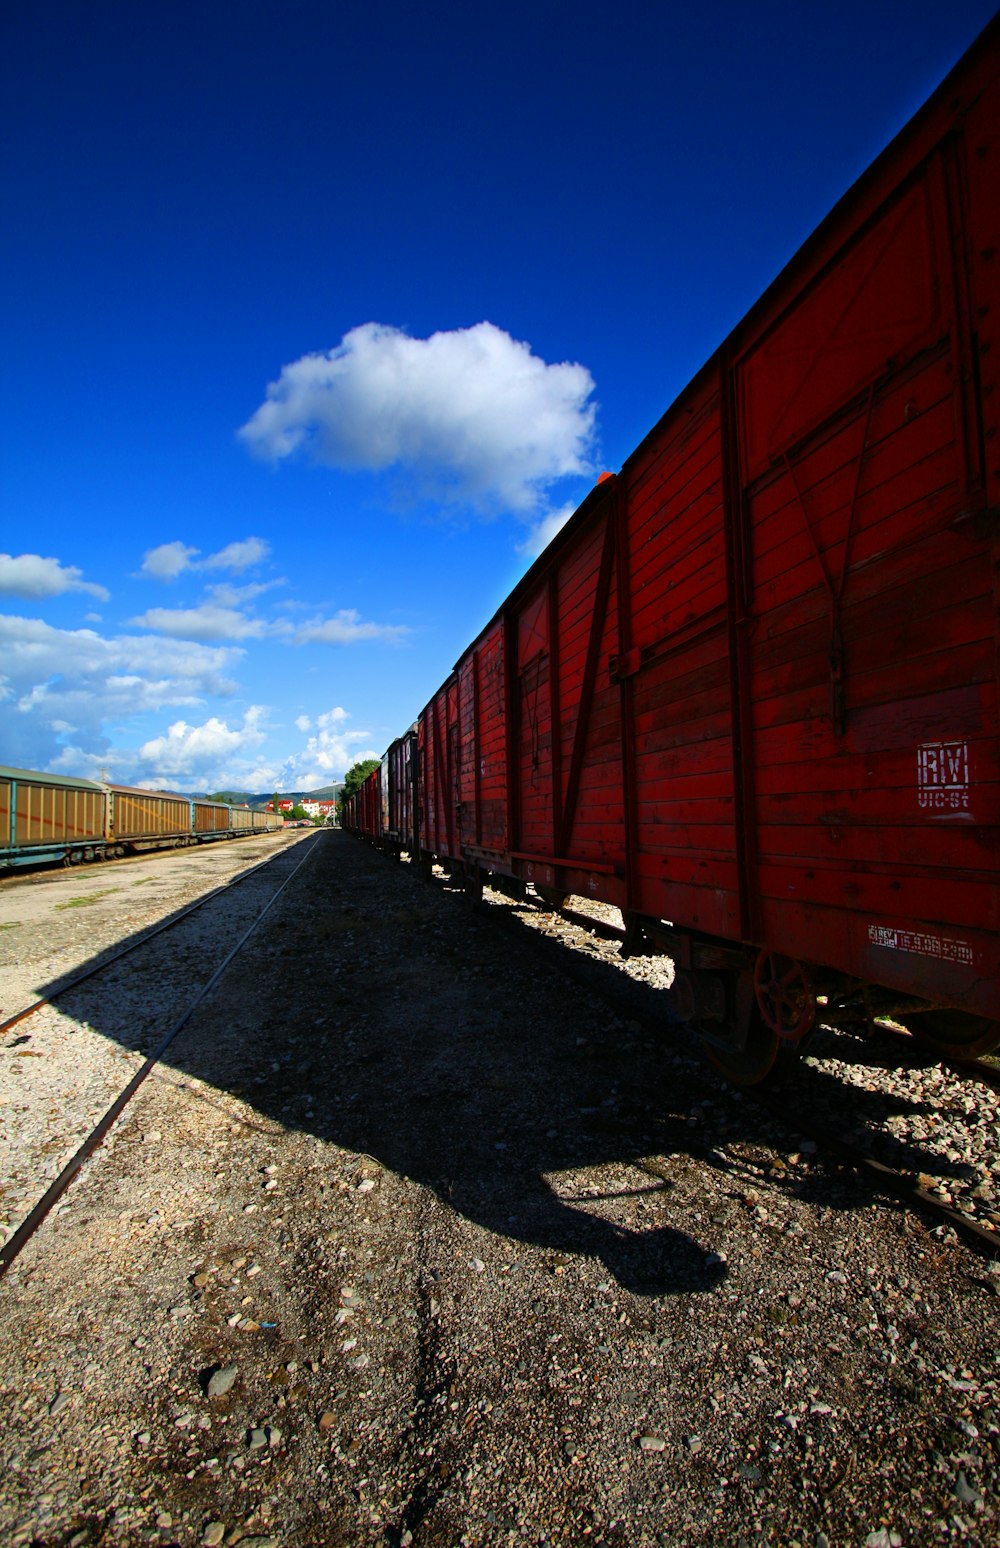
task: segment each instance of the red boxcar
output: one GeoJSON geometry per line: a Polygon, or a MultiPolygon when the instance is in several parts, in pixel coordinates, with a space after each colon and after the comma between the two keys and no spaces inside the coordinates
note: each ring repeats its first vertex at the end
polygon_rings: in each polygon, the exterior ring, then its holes
{"type": "Polygon", "coordinates": [[[651,939],[676,958],[678,1008],[698,1019],[715,1058],[736,1079],[757,1079],[814,1024],[873,1010],[893,1014],[944,1048],[981,1049],[1000,1042],[998,591],[1000,587],[1000,24],[994,23],[925,107],[834,210],[620,471],[597,485],[419,716],[419,851],[478,881],[486,872],[619,903],[629,920],[632,947],[651,939]]]}
{"type": "Polygon", "coordinates": [[[459,738],[459,711],[460,699],[458,679],[454,673],[420,714],[418,721],[419,795],[420,839],[423,851],[434,856],[450,870],[452,861],[460,865],[462,857],[461,835],[459,831],[461,774],[459,738]]]}
{"type": "Polygon", "coordinates": [[[418,823],[418,738],[416,724],[404,736],[391,744],[385,759],[386,848],[398,857],[405,851],[415,858],[419,848],[418,823]]]}
{"type": "Polygon", "coordinates": [[[384,795],[384,761],[370,772],[362,783],[344,802],[344,827],[375,844],[382,845],[386,832],[384,795]]]}

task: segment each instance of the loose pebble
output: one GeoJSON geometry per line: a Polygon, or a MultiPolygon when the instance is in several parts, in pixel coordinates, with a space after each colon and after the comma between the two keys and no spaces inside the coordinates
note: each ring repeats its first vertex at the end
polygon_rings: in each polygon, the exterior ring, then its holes
{"type": "Polygon", "coordinates": [[[207,1383],[207,1397],[214,1398],[223,1396],[230,1391],[235,1381],[238,1371],[236,1364],[229,1364],[213,1371],[207,1383]]]}

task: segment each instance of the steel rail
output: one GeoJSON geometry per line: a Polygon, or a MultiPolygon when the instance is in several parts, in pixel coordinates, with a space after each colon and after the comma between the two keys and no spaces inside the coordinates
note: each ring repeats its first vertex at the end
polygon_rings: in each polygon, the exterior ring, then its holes
{"type": "MultiPolygon", "coordinates": [[[[881,1192],[891,1194],[909,1207],[952,1227],[973,1250],[995,1259],[1000,1257],[1000,1231],[991,1231],[963,1212],[944,1202],[922,1185],[916,1175],[887,1166],[819,1125],[810,1126],[807,1117],[796,1110],[795,1130],[865,1177],[881,1192]]],[[[619,991],[595,984],[589,961],[581,960],[578,971],[571,963],[576,952],[571,942],[562,942],[571,955],[562,960],[563,971],[590,991],[598,993],[615,1011],[641,1023],[656,1036],[662,1036],[665,1026],[629,1000],[624,984],[619,991]]],[[[551,957],[553,938],[549,933],[533,929],[513,907],[491,908],[487,915],[499,930],[527,929],[537,949],[551,957]]],[[[743,1087],[742,1096],[788,1127],[788,1103],[758,1087],[743,1087]]],[[[560,913],[566,921],[613,939],[625,932],[580,912],[547,910],[560,913]]],[[[995,1081],[998,1071],[977,1061],[962,1062],[950,1066],[956,1073],[983,1078],[983,1070],[995,1081]]],[[[687,1030],[693,1044],[699,1042],[696,1023],[677,1023],[677,1028],[687,1030]]],[[[511,901],[500,895],[506,905],[511,901]]]]}
{"type": "Polygon", "coordinates": [[[60,985],[51,994],[34,1002],[0,1023],[0,1036],[30,1016],[139,948],[159,934],[173,927],[186,917],[228,889],[239,884],[264,867],[273,863],[277,856],[271,855],[234,877],[212,889],[169,918],[153,926],[130,943],[60,985]]]}
{"type": "MultiPolygon", "coordinates": [[[[921,1184],[915,1175],[886,1165],[819,1125],[811,1125],[797,1113],[795,1129],[853,1169],[866,1176],[879,1188],[892,1194],[905,1204],[950,1226],[973,1248],[992,1258],[1000,1257],[1000,1232],[987,1229],[965,1213],[946,1203],[921,1184]]],[[[787,1103],[759,1088],[744,1088],[743,1096],[787,1125],[788,1119],[787,1103]]]]}
{"type": "Polygon", "coordinates": [[[915,1055],[914,1062],[940,1063],[954,1073],[972,1080],[976,1080],[995,1090],[1000,1091],[1000,1067],[996,1062],[990,1063],[989,1059],[997,1059],[997,1054],[968,1058],[963,1058],[958,1048],[949,1056],[938,1050],[933,1050],[921,1042],[918,1035],[908,1031],[898,1031],[891,1027],[879,1026],[879,1033],[904,1048],[908,1046],[914,1050],[915,1055]]]}
{"type": "MultiPolygon", "coordinates": [[[[940,1051],[930,1050],[913,1032],[896,1030],[891,1026],[880,1024],[877,1029],[880,1036],[899,1045],[901,1066],[930,1062],[943,1064],[949,1070],[970,1080],[976,1080],[995,1090],[1000,1091],[1000,1064],[987,1062],[985,1057],[962,1058],[959,1048],[949,1056],[940,1051]]],[[[570,908],[553,909],[539,900],[540,911],[558,914],[566,922],[597,935],[604,939],[625,941],[626,930],[609,922],[570,908]]],[[[816,1025],[825,1025],[821,1015],[816,1025]]],[[[1000,1238],[996,1244],[1000,1252],[1000,1238]]]]}
{"type": "MultiPolygon", "coordinates": [[[[5,1245],[0,1251],[0,1279],[4,1276],[86,1162],[101,1145],[114,1124],[178,1035],[187,1025],[197,1009],[222,977],[230,964],[243,948],[283,892],[316,849],[315,838],[304,855],[198,993],[180,1018],[164,1036],[154,1052],[149,1055],[5,1245]]],[[[206,896],[203,902],[225,890],[226,884],[206,896]]],[[[179,915],[169,923],[176,923],[185,915],[179,915]]],[[[271,857],[263,864],[271,864],[276,857],[271,857]]],[[[141,944],[152,937],[146,936],[141,944]]]]}

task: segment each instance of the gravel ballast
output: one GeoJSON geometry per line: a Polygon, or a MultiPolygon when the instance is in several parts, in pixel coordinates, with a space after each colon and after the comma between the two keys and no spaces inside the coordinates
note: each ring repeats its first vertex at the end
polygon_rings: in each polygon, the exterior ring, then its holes
{"type": "MultiPolygon", "coordinates": [[[[831,1042],[795,1078],[787,1125],[719,1083],[684,1034],[650,1031],[643,997],[663,962],[633,964],[637,1013],[613,1009],[602,989],[622,968],[551,914],[500,931],[448,889],[336,833],[317,835],[314,854],[67,1195],[0,1284],[0,1539],[17,1544],[463,1545],[520,1543],[889,1545],[996,1541],[1000,1411],[996,1268],[826,1157],[793,1123],[814,1097],[838,1126],[886,1137],[954,1193],[990,1182],[997,1135],[993,1095],[939,1069],[883,1070],[862,1043],[831,1042]],[[584,950],[593,982],[569,980],[559,964],[584,950]]],[[[94,987],[62,1042],[40,1032],[37,1064],[70,1060],[85,1090],[90,1062],[122,1050],[121,1006],[94,987]]],[[[55,1071],[19,1109],[18,1134],[50,1131],[53,1080],[70,1110],[72,1082],[55,1071]]],[[[33,1021],[9,1032],[0,1051],[0,1083],[11,1061],[35,1042],[33,1021]]],[[[173,981],[163,963],[127,991],[152,1006],[173,981]]]]}

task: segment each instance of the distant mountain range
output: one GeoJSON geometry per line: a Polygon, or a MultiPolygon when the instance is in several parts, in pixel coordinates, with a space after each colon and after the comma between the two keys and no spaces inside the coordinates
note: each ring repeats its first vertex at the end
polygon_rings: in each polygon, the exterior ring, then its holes
{"type": "MultiPolygon", "coordinates": [[[[215,799],[236,805],[247,805],[258,808],[264,808],[272,799],[274,792],[271,790],[261,793],[233,790],[213,792],[209,799],[215,799]]],[[[335,799],[343,788],[343,782],[337,782],[311,791],[300,791],[278,790],[279,798],[291,800],[296,803],[308,799],[335,799]]]]}

